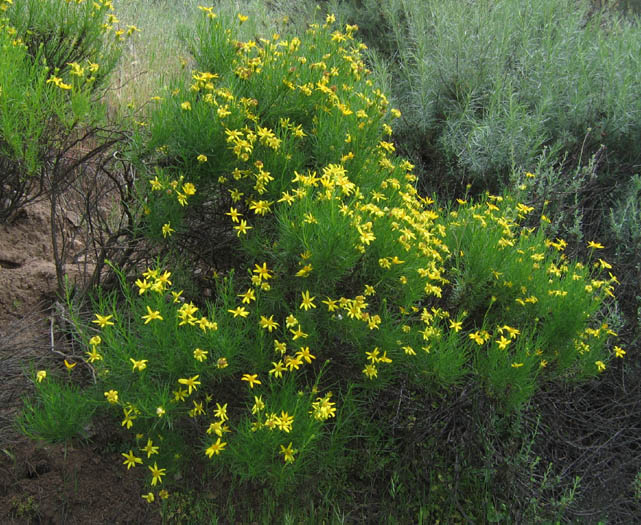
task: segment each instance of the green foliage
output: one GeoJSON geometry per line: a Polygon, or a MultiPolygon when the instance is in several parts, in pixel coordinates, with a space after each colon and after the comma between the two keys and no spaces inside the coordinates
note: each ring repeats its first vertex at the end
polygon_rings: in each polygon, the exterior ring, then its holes
{"type": "Polygon", "coordinates": [[[37,186],[42,162],[57,135],[72,123],[73,118],[70,111],[65,111],[67,98],[64,91],[46,82],[49,74],[39,63],[34,63],[29,59],[23,46],[17,44],[6,26],[0,30],[0,40],[2,48],[2,60],[0,60],[0,81],[3,87],[0,96],[0,158],[3,167],[0,189],[0,219],[4,219],[27,199],[33,186],[37,186]]]}
{"type": "Polygon", "coordinates": [[[2,168],[0,179],[0,220],[5,220],[23,204],[63,185],[72,171],[88,161],[102,148],[99,144],[81,159],[77,161],[70,152],[78,143],[96,133],[104,120],[103,107],[95,90],[107,79],[119,54],[119,43],[106,40],[105,30],[101,26],[107,20],[110,4],[65,2],[59,1],[9,3],[3,0],[0,4],[3,17],[0,21],[0,43],[3,51],[0,63],[0,79],[3,83],[0,98],[0,164],[2,168]]]}
{"type": "Polygon", "coordinates": [[[50,443],[67,442],[73,438],[89,436],[88,429],[95,411],[99,405],[96,399],[91,397],[86,390],[81,388],[69,381],[69,377],[65,378],[49,377],[45,380],[40,380],[34,383],[36,387],[36,399],[26,399],[24,408],[18,420],[18,425],[22,432],[31,438],[45,441],[50,443]]]}
{"type": "Polygon", "coordinates": [[[72,0],[68,1],[52,0],[25,0],[10,3],[4,7],[8,24],[16,29],[15,36],[24,43],[30,56],[34,59],[38,58],[53,72],[57,74],[70,73],[82,78],[78,71],[84,70],[93,89],[104,86],[121,53],[120,41],[131,35],[131,26],[126,29],[118,29],[118,19],[112,14],[113,8],[111,0],[99,0],[95,2],[72,0]],[[77,64],[81,69],[74,69],[71,64],[77,64]]]}
{"type": "MultiPolygon", "coordinates": [[[[635,241],[620,230],[632,228],[611,216],[630,208],[627,190],[641,158],[638,140],[641,105],[636,95],[641,84],[641,35],[637,15],[624,16],[614,6],[627,8],[624,2],[555,1],[534,2],[527,0],[450,2],[444,0],[330,2],[346,21],[359,24],[362,37],[373,51],[371,63],[383,65],[394,77],[392,99],[404,112],[394,126],[398,147],[420,167],[419,179],[422,192],[436,192],[445,199],[468,193],[517,191],[525,171],[536,172],[537,180],[522,200],[550,217],[550,235],[566,239],[571,253],[583,253],[586,240],[618,238],[621,244],[604,243],[623,283],[618,294],[622,309],[630,319],[638,307],[634,265],[635,241]]],[[[627,326],[639,334],[634,321],[627,326]]]]}
{"type": "MultiPolygon", "coordinates": [[[[552,241],[545,238],[545,215],[540,229],[522,227],[522,223],[534,209],[509,198],[489,196],[485,202],[451,212],[446,241],[453,257],[454,286],[449,300],[456,309],[464,311],[478,330],[469,335],[481,348],[493,339],[486,352],[476,353],[476,365],[492,387],[503,393],[509,403],[520,404],[532,395],[535,377],[551,379],[565,376],[583,378],[596,374],[605,361],[604,345],[609,335],[614,335],[612,328],[597,320],[604,301],[613,296],[614,285],[619,282],[610,274],[606,280],[599,279],[582,263],[570,263],[563,253],[567,243],[559,239],[552,241]]],[[[610,268],[607,262],[595,256],[595,268],[610,268]]]]}
{"type": "Polygon", "coordinates": [[[386,57],[395,72],[395,95],[404,110],[404,117],[397,126],[399,137],[415,157],[422,158],[433,177],[426,175],[430,185],[456,184],[463,177],[495,192],[497,182],[507,183],[513,170],[533,170],[544,148],[548,147],[547,162],[558,165],[566,155],[571,171],[582,158],[590,158],[604,143],[610,155],[609,172],[628,171],[629,163],[638,163],[641,151],[636,141],[641,106],[635,94],[641,82],[640,52],[641,38],[637,25],[608,11],[594,10],[589,2],[512,0],[498,3],[469,1],[463,4],[434,0],[428,2],[389,0],[381,2],[365,1],[338,5],[347,17],[361,26],[367,43],[386,57]],[[449,178],[439,181],[443,173],[449,178]]]}
{"type": "MultiPolygon", "coordinates": [[[[86,407],[76,402],[83,417],[71,415],[68,421],[80,421],[99,404],[110,423],[127,435],[128,444],[122,452],[125,467],[144,470],[150,491],[143,495],[151,504],[176,489],[177,500],[162,504],[165,514],[198,520],[198,513],[219,514],[205,505],[186,515],[189,498],[179,480],[230,480],[228,494],[258,490],[270,504],[255,515],[298,517],[297,502],[312,493],[323,517],[343,505],[353,508],[381,497],[374,508],[360,510],[361,521],[464,520],[502,521],[509,516],[503,498],[494,496],[519,472],[530,469],[526,486],[554,493],[552,466],[540,476],[539,462],[520,440],[524,434],[504,428],[548,381],[593,379],[609,365],[609,337],[615,335],[604,312],[617,281],[592,240],[587,265],[570,260],[543,211],[507,195],[457,202],[444,209],[418,191],[412,164],[396,155],[390,125],[401,113],[389,107],[387,89],[369,71],[354,26],[337,26],[332,15],[300,35],[254,37],[252,21],[201,6],[201,19],[189,44],[195,66],[153,98],[148,117],[133,137],[148,248],[164,250],[165,258],[131,276],[116,268],[120,289],[96,292],[90,322],[70,300],[71,321],[85,356],[77,368],[90,370],[95,382],[84,387],[86,407]],[[514,461],[501,458],[505,479],[497,474],[495,446],[503,440],[520,453],[514,461]],[[456,430],[462,417],[473,440],[456,430]],[[478,458],[478,444],[486,445],[487,456],[478,458]],[[200,295],[196,277],[211,293],[200,295]],[[454,435],[458,441],[453,448],[443,438],[454,435]],[[352,492],[342,496],[347,482],[352,492]]],[[[36,401],[26,403],[23,430],[44,437],[55,435],[38,411],[51,404],[75,402],[79,386],[55,381],[39,370],[36,401]]],[[[492,146],[514,134],[524,143],[541,132],[535,123],[519,138],[518,120],[528,117],[529,105],[512,97],[511,126],[492,146]]],[[[475,159],[501,174],[501,161],[514,166],[513,146],[494,159],[477,152],[475,159]]],[[[539,507],[538,493],[520,507],[528,518],[539,507]]],[[[540,180],[528,172],[519,183],[532,190],[540,180]]],[[[77,423],[58,433],[65,438],[83,429],[77,423]]],[[[503,108],[503,99],[483,101],[503,108]]],[[[616,358],[626,353],[614,346],[616,358]]]]}
{"type": "Polygon", "coordinates": [[[641,232],[638,226],[641,222],[641,177],[637,174],[623,187],[615,205],[610,209],[609,226],[612,233],[612,242],[617,263],[619,276],[621,274],[622,284],[628,293],[620,299],[622,304],[633,304],[633,310],[641,305],[641,297],[639,297],[638,284],[641,280],[641,232]]]}
{"type": "MultiPolygon", "coordinates": [[[[174,86],[159,100],[150,120],[147,154],[163,167],[148,177],[146,194],[150,235],[170,246],[182,238],[226,237],[229,266],[214,282],[213,303],[196,305],[172,287],[170,272],[158,265],[136,280],[137,294],[121,276],[121,294],[98,297],[94,322],[100,333],[75,321],[98,379],[96,388],[122,417],[121,425],[147,443],[159,443],[160,453],[147,451],[149,467],[181,471],[187,463],[209,455],[215,472],[229,472],[242,481],[268,480],[281,489],[317,469],[323,453],[339,435],[325,432],[323,423],[354,396],[362,408],[348,413],[356,429],[366,416],[378,391],[408,380],[414,389],[445,389],[472,377],[509,411],[528,401],[540,381],[561,377],[592,377],[604,368],[607,327],[590,328],[611,282],[585,284],[591,275],[583,265],[566,263],[553,249],[562,250],[560,242],[546,242],[543,232],[526,230],[519,222],[532,208],[496,197],[483,204],[465,204],[446,215],[416,192],[411,164],[394,156],[394,144],[383,139],[390,130],[386,95],[369,77],[351,26],[342,31],[329,16],[323,26],[313,23],[303,38],[237,41],[234,31],[244,20],[226,20],[206,8],[197,38],[209,72],[197,64],[188,86],[174,86]],[[335,384],[341,395],[320,387],[335,384]],[[206,229],[198,218],[204,214],[210,222],[206,229]],[[173,219],[182,231],[173,232],[173,219]]],[[[162,479],[153,475],[152,487],[162,479]]]]}

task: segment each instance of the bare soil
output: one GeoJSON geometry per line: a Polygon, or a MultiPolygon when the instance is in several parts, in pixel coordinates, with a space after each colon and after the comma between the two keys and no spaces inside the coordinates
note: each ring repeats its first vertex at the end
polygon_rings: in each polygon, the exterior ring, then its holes
{"type": "Polygon", "coordinates": [[[56,334],[51,315],[57,287],[47,203],[43,201],[25,206],[10,223],[0,224],[0,524],[97,524],[156,523],[160,521],[157,504],[148,505],[141,497],[141,482],[134,473],[125,471],[119,451],[107,447],[108,437],[103,434],[87,442],[55,445],[33,442],[19,432],[14,421],[22,406],[22,398],[33,392],[33,383],[27,372],[31,369],[63,367],[63,358],[58,352],[65,341],[56,334]]]}

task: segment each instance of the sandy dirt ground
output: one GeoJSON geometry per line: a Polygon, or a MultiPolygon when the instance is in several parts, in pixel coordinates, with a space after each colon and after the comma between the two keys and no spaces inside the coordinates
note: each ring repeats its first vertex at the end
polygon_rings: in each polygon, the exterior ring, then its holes
{"type": "Polygon", "coordinates": [[[23,404],[23,398],[34,392],[30,371],[34,369],[63,367],[63,359],[57,352],[64,343],[51,319],[52,306],[55,302],[57,286],[47,202],[43,201],[26,206],[8,223],[0,224],[0,523],[5,524],[125,524],[160,523],[158,509],[142,500],[140,480],[123,466],[119,451],[109,447],[108,434],[102,432],[87,441],[52,445],[32,441],[18,431],[15,422],[23,404]]]}

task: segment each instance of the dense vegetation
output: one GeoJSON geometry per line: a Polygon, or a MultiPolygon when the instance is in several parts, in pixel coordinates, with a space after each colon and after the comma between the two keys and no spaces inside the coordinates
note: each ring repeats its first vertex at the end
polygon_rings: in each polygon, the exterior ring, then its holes
{"type": "Polygon", "coordinates": [[[69,283],[64,273],[65,237],[59,238],[57,267],[67,335],[74,344],[55,370],[30,370],[38,395],[27,400],[18,424],[28,436],[52,442],[92,438],[90,428],[105,428],[127,471],[145,472],[141,495],[165,519],[311,522],[630,522],[640,517],[641,481],[638,337],[641,178],[636,174],[640,161],[641,32],[634,16],[572,0],[474,2],[368,0],[285,7],[275,2],[220,3],[213,6],[131,2],[116,15],[111,1],[2,1],[0,151],[4,174],[0,218],[7,220],[30,199],[45,193],[51,200],[53,224],[67,213],[60,203],[62,187],[71,187],[82,206],[92,269],[85,282],[69,283]],[[152,29],[160,9],[174,13],[185,25],[152,29]],[[162,72],[153,64],[156,53],[173,57],[162,72]],[[214,489],[222,493],[214,501],[202,496],[214,489]]]}

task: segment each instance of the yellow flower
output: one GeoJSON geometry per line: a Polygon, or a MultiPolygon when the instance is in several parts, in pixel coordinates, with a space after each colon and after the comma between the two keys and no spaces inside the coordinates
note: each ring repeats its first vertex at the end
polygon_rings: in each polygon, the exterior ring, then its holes
{"type": "Polygon", "coordinates": [[[245,373],[241,378],[241,380],[246,381],[249,383],[250,388],[254,388],[254,384],[262,384],[260,380],[258,380],[258,374],[251,374],[245,373]]]}
{"type": "Polygon", "coordinates": [[[36,375],[37,380],[38,382],[42,382],[46,377],[47,376],[47,372],[44,370],[39,370],[36,375]]]}
{"type": "Polygon", "coordinates": [[[232,199],[233,202],[239,202],[244,194],[245,193],[240,192],[237,188],[233,188],[235,189],[228,190],[232,199]]]}
{"type": "Polygon", "coordinates": [[[224,357],[222,357],[217,360],[217,368],[222,369],[227,367],[228,365],[227,359],[224,357]]]}
{"type": "Polygon", "coordinates": [[[142,459],[134,455],[132,450],[130,450],[129,453],[121,453],[122,456],[126,458],[124,462],[122,463],[126,465],[128,470],[132,467],[135,467],[137,463],[138,464],[142,464],[142,459]]]}
{"type": "Polygon", "coordinates": [[[287,412],[281,411],[281,415],[276,418],[276,423],[280,430],[288,433],[291,431],[294,419],[294,415],[290,416],[287,412]]]}
{"type": "Polygon", "coordinates": [[[307,363],[311,363],[313,359],[316,359],[316,357],[310,353],[310,351],[309,347],[300,347],[298,353],[297,351],[296,356],[300,358],[305,360],[307,363]]]}
{"type": "Polygon", "coordinates": [[[206,155],[202,154],[200,154],[197,156],[197,160],[200,164],[201,163],[207,162],[208,159],[206,155]]]}
{"type": "Polygon", "coordinates": [[[269,375],[273,375],[277,378],[281,378],[282,376],[282,372],[288,371],[287,370],[287,369],[282,361],[278,361],[277,363],[275,362],[271,362],[274,366],[274,368],[269,371],[269,375]]]}
{"type": "Polygon", "coordinates": [[[199,9],[205,13],[208,19],[213,19],[217,17],[217,14],[213,12],[213,7],[210,7],[198,6],[198,10],[199,9]]]}
{"type": "Polygon", "coordinates": [[[309,291],[308,290],[304,292],[301,292],[302,298],[302,302],[299,308],[303,309],[308,310],[311,308],[316,308],[316,307],[313,303],[313,299],[315,299],[315,297],[310,297],[309,291]]]}
{"type": "Polygon", "coordinates": [[[154,486],[159,482],[162,483],[162,476],[164,476],[166,471],[166,469],[162,468],[158,468],[157,464],[155,461],[153,468],[152,466],[148,466],[148,467],[152,474],[152,480],[151,485],[154,486]]]}
{"type": "Polygon", "coordinates": [[[186,102],[181,103],[181,108],[186,111],[190,111],[192,109],[191,105],[189,101],[184,101],[186,102]]]}
{"type": "Polygon", "coordinates": [[[155,502],[154,501],[155,497],[153,492],[148,492],[150,493],[144,494],[141,497],[147,501],[149,503],[155,502]]]}
{"type": "Polygon", "coordinates": [[[221,406],[219,403],[216,403],[216,410],[214,410],[214,416],[219,418],[222,422],[228,420],[227,411],[227,403],[221,406]]]}
{"type": "Polygon", "coordinates": [[[248,316],[249,315],[249,311],[247,311],[244,307],[240,306],[235,309],[229,309],[228,312],[233,314],[234,318],[239,317],[237,316],[243,317],[243,318],[248,316]]]}
{"type": "Polygon", "coordinates": [[[196,375],[188,379],[182,378],[178,379],[178,382],[187,386],[188,388],[188,394],[192,394],[192,389],[196,391],[196,386],[202,384],[197,380],[199,376],[200,375],[196,375]]]}
{"type": "Polygon", "coordinates": [[[220,437],[222,437],[224,432],[230,432],[229,426],[224,425],[224,421],[221,420],[216,422],[212,422],[206,432],[210,434],[214,433],[220,437]]]}
{"type": "Polygon", "coordinates": [[[303,223],[306,224],[318,224],[318,222],[316,218],[310,213],[305,213],[303,223]]]}
{"type": "Polygon", "coordinates": [[[121,423],[121,426],[126,426],[127,429],[130,429],[133,425],[133,420],[136,419],[136,415],[132,415],[135,409],[131,408],[125,408],[124,410],[123,408],[124,415],[124,419],[121,423]]]}
{"type": "Polygon", "coordinates": [[[114,325],[114,324],[110,319],[114,316],[112,315],[103,316],[99,314],[95,314],[96,318],[96,320],[92,321],[93,323],[97,324],[102,328],[109,325],[114,325]]]}
{"type": "Polygon", "coordinates": [[[241,24],[248,20],[248,16],[243,15],[239,13],[238,12],[237,17],[240,23],[241,24]]]}
{"type": "Polygon", "coordinates": [[[160,490],[158,494],[161,499],[168,499],[169,495],[169,493],[167,490],[163,489],[161,490],[160,490]]]}
{"type": "Polygon", "coordinates": [[[189,182],[183,185],[182,189],[185,195],[189,196],[193,196],[196,192],[196,188],[194,184],[189,182]]]}
{"type": "Polygon", "coordinates": [[[258,413],[264,409],[265,405],[262,399],[262,396],[254,396],[255,403],[251,410],[252,414],[254,414],[258,413]]]}
{"type": "Polygon", "coordinates": [[[237,223],[239,222],[239,218],[243,215],[237,211],[235,207],[231,207],[229,212],[225,213],[225,214],[230,216],[232,220],[232,222],[237,223]]]}
{"type": "Polygon", "coordinates": [[[617,358],[622,358],[626,353],[626,351],[620,347],[615,345],[613,349],[617,358]]]}
{"type": "Polygon", "coordinates": [[[293,340],[297,340],[299,338],[307,338],[308,334],[303,332],[301,327],[299,326],[295,329],[297,330],[290,329],[290,331],[293,335],[293,340]]]}
{"type": "Polygon", "coordinates": [[[280,452],[283,456],[285,463],[293,463],[295,458],[294,459],[294,454],[298,452],[296,451],[298,450],[292,449],[292,442],[290,442],[287,447],[280,445],[281,452],[280,450],[280,452]]]}
{"type": "Polygon", "coordinates": [[[515,362],[511,364],[512,369],[513,368],[519,368],[525,365],[523,364],[525,363],[517,363],[515,362]]]}
{"type": "Polygon", "coordinates": [[[249,206],[249,209],[254,211],[255,214],[260,215],[264,215],[267,213],[271,212],[270,207],[272,203],[264,200],[260,200],[258,201],[252,201],[249,206]]]}
{"type": "Polygon", "coordinates": [[[152,190],[157,191],[161,190],[163,189],[163,185],[161,181],[160,180],[159,181],[157,176],[155,176],[154,179],[149,180],[150,183],[152,187],[152,190]]]}
{"type": "Polygon", "coordinates": [[[221,442],[220,436],[216,442],[206,449],[205,454],[210,458],[212,458],[214,454],[219,455],[222,450],[223,450],[227,443],[225,442],[221,442]]]}
{"type": "Polygon", "coordinates": [[[242,218],[239,225],[236,226],[235,225],[233,229],[237,230],[237,234],[238,238],[241,234],[246,234],[248,230],[253,228],[252,226],[248,226],[246,221],[242,218]]]}
{"type": "Polygon", "coordinates": [[[335,417],[336,412],[335,403],[330,400],[332,394],[330,391],[326,396],[322,397],[318,397],[316,401],[312,403],[312,409],[309,413],[313,415],[316,420],[320,421],[324,421],[332,417],[335,417]]]}
{"type": "Polygon", "coordinates": [[[313,269],[313,268],[312,264],[307,264],[296,273],[295,275],[299,277],[307,277],[307,276],[313,269]]]}
{"type": "Polygon", "coordinates": [[[274,340],[275,351],[280,352],[282,356],[286,351],[286,342],[279,342],[278,340],[274,340]]]}
{"type": "Polygon", "coordinates": [[[302,358],[298,355],[294,356],[296,357],[287,356],[287,354],[284,358],[285,363],[289,371],[298,370],[303,363],[302,358]]]}
{"type": "Polygon", "coordinates": [[[147,324],[153,320],[163,320],[163,317],[161,316],[159,311],[152,311],[150,307],[146,306],[147,311],[148,313],[147,315],[143,315],[141,318],[145,320],[145,324],[147,324]]]}
{"type": "Polygon", "coordinates": [[[147,443],[145,447],[141,447],[141,450],[147,453],[147,458],[151,457],[151,455],[156,454],[158,454],[159,447],[157,446],[153,446],[153,443],[151,439],[148,439],[147,443]]]}
{"type": "Polygon", "coordinates": [[[187,195],[180,192],[177,192],[176,195],[178,201],[181,206],[185,206],[187,203],[187,195]]]}
{"type": "Polygon", "coordinates": [[[367,359],[373,363],[375,363],[379,361],[378,354],[379,356],[379,349],[380,348],[376,347],[370,352],[366,352],[367,358],[367,359]]]}
{"type": "Polygon", "coordinates": [[[462,328],[462,321],[450,321],[450,329],[454,330],[455,332],[459,332],[462,328]]]}
{"type": "Polygon", "coordinates": [[[68,63],[68,64],[71,68],[70,74],[76,76],[80,77],[84,76],[84,68],[83,68],[77,63],[75,62],[71,62],[73,63],[68,63]]]}
{"type": "Polygon", "coordinates": [[[95,335],[97,336],[93,336],[89,341],[89,344],[93,346],[97,346],[97,345],[101,344],[102,340],[100,336],[99,335],[95,335]]]}
{"type": "Polygon", "coordinates": [[[511,342],[510,339],[505,338],[502,334],[500,338],[500,339],[497,340],[497,344],[500,350],[504,350],[510,343],[511,342]]]}
{"type": "Polygon", "coordinates": [[[606,368],[606,365],[601,361],[599,360],[595,362],[595,366],[596,365],[599,372],[603,372],[606,368]]]}
{"type": "Polygon", "coordinates": [[[267,280],[273,277],[269,272],[266,263],[263,263],[262,266],[255,264],[255,268],[251,271],[254,273],[262,279],[267,280]]]}
{"type": "Polygon", "coordinates": [[[416,353],[414,349],[410,346],[403,346],[402,348],[407,355],[416,355],[416,353]]]}
{"type": "Polygon", "coordinates": [[[189,412],[189,416],[191,417],[195,417],[199,415],[201,415],[205,413],[202,402],[199,402],[193,401],[193,407],[189,412]]]}
{"type": "Polygon", "coordinates": [[[174,397],[174,401],[184,401],[187,395],[188,395],[188,391],[185,389],[183,389],[182,388],[177,390],[173,391],[174,397]]]}
{"type": "Polygon", "coordinates": [[[329,297],[328,296],[326,300],[321,301],[322,303],[327,305],[329,313],[338,310],[338,300],[333,300],[329,297]]]}
{"type": "Polygon", "coordinates": [[[199,348],[196,348],[193,353],[194,358],[198,361],[201,362],[207,359],[207,357],[208,351],[205,351],[199,348]]]}
{"type": "Polygon", "coordinates": [[[282,195],[282,197],[277,201],[280,202],[287,202],[290,206],[294,201],[294,197],[287,192],[283,192],[282,195]]]}
{"type": "Polygon", "coordinates": [[[587,247],[591,249],[604,249],[604,246],[601,244],[593,241],[589,241],[587,247]]]}
{"type": "Polygon", "coordinates": [[[68,84],[65,84],[62,79],[54,75],[47,80],[46,84],[52,83],[61,89],[66,90],[71,90],[73,86],[68,84]]]}
{"type": "Polygon", "coordinates": [[[147,364],[148,360],[145,359],[141,360],[134,360],[133,358],[129,358],[132,363],[132,371],[138,370],[141,371],[145,369],[147,364]]]}
{"type": "Polygon", "coordinates": [[[158,417],[161,417],[165,415],[166,411],[162,406],[158,406],[156,409],[156,413],[158,417]]]}
{"type": "Polygon", "coordinates": [[[64,363],[67,370],[71,371],[77,364],[78,363],[71,363],[64,359],[64,363]]]}
{"type": "Polygon", "coordinates": [[[98,353],[96,347],[92,345],[91,351],[87,352],[85,352],[88,357],[88,362],[92,363],[96,361],[102,360],[102,355],[98,353]]]}
{"type": "MultiPolygon", "coordinates": [[[[149,283],[147,279],[142,280],[138,279],[137,279],[134,284],[139,287],[139,295],[142,295],[153,286],[149,283]]],[[[164,225],[163,227],[163,235],[164,233],[164,225]]]]}
{"type": "MultiPolygon", "coordinates": [[[[171,234],[175,231],[171,226],[169,221],[168,223],[162,225],[162,232],[163,238],[165,238],[172,235],[171,234]]],[[[141,289],[141,294],[143,291],[141,287],[141,289]]]]}
{"type": "Polygon", "coordinates": [[[104,396],[106,397],[108,402],[111,404],[116,404],[118,401],[118,392],[114,389],[104,392],[104,396]]]}
{"type": "Polygon", "coordinates": [[[370,379],[374,378],[372,377],[377,377],[377,370],[376,366],[370,363],[366,365],[362,372],[370,379]]]}
{"type": "Polygon", "coordinates": [[[273,320],[273,316],[272,314],[269,318],[265,318],[267,317],[261,315],[261,319],[260,319],[259,323],[262,328],[266,329],[271,333],[273,329],[278,328],[279,324],[273,320]]]}

